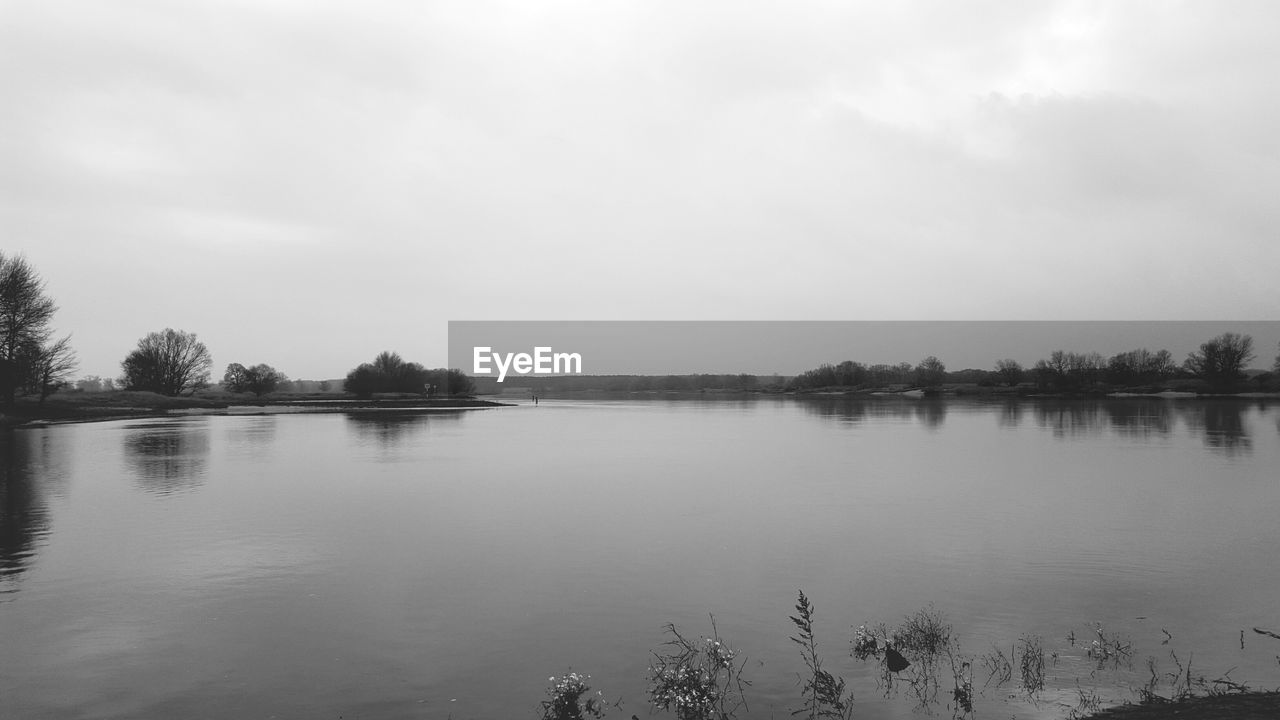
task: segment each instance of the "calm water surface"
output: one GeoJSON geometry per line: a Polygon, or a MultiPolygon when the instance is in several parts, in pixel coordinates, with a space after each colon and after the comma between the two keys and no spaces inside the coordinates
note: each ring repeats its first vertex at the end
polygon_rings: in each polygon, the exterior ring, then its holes
{"type": "Polygon", "coordinates": [[[988,686],[977,696],[977,717],[1063,718],[1083,687],[1113,701],[1132,700],[1151,656],[1172,671],[1171,649],[1203,674],[1271,688],[1280,685],[1280,644],[1250,629],[1280,626],[1280,413],[1273,404],[1198,401],[1013,402],[790,400],[764,398],[738,401],[544,402],[540,405],[450,413],[181,417],[16,430],[0,436],[0,716],[18,718],[534,718],[549,678],[573,668],[623,704],[618,717],[647,716],[644,673],[669,621],[692,635],[708,633],[712,613],[722,636],[747,656],[749,718],[787,717],[798,704],[796,673],[802,670],[789,621],[799,587],[814,601],[825,667],[850,679],[860,718],[917,717],[906,696],[885,698],[874,666],[848,656],[853,626],[887,622],[930,604],[950,620],[982,690],[981,654],[1037,634],[1050,654],[1049,688],[1030,701],[1013,686],[988,686]],[[1096,623],[1134,643],[1133,668],[1096,672],[1081,643],[1096,623]]]}

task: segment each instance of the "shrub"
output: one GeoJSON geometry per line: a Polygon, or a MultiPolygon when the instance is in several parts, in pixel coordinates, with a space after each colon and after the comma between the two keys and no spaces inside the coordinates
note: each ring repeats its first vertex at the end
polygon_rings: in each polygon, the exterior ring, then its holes
{"type": "Polygon", "coordinates": [[[712,617],[712,635],[695,642],[681,635],[673,623],[665,626],[671,639],[665,643],[666,652],[654,652],[654,662],[649,668],[649,696],[652,707],[677,714],[678,720],[723,720],[733,717],[737,710],[746,706],[742,691],[747,682],[742,680],[741,672],[745,664],[745,657],[734,666],[739,654],[720,638],[712,617]]]}
{"type": "Polygon", "coordinates": [[[558,679],[553,676],[548,679],[553,684],[548,690],[548,699],[542,701],[542,720],[583,720],[588,717],[601,718],[606,714],[602,691],[596,691],[595,695],[590,695],[591,688],[588,682],[590,676],[569,672],[558,679]]]}

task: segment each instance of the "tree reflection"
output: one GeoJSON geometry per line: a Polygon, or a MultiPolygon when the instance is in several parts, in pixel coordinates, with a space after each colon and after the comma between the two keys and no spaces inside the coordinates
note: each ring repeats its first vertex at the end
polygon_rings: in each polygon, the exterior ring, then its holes
{"type": "Polygon", "coordinates": [[[1106,419],[1098,401],[1058,399],[1035,402],[1034,409],[1036,422],[1040,427],[1051,429],[1055,437],[1073,436],[1100,432],[1106,425],[1106,419]]]}
{"type": "Polygon", "coordinates": [[[1212,450],[1230,455],[1251,453],[1252,441],[1245,426],[1244,413],[1247,405],[1238,401],[1226,400],[1200,400],[1195,402],[1188,403],[1179,408],[1183,419],[1193,432],[1201,434],[1204,444],[1212,450]]]}
{"type": "Polygon", "coordinates": [[[946,401],[940,398],[927,398],[917,401],[914,410],[915,417],[927,428],[932,430],[941,427],[945,419],[947,410],[946,401]]]}
{"type": "MultiPolygon", "coordinates": [[[[1066,438],[1110,432],[1136,441],[1170,437],[1179,418],[1213,451],[1231,454],[1252,452],[1252,442],[1245,417],[1246,411],[1255,406],[1262,417],[1276,407],[1274,403],[1237,399],[1196,398],[1183,402],[1157,397],[1110,397],[1106,398],[1028,398],[993,401],[980,404],[996,414],[1000,428],[1017,428],[1029,412],[1037,426],[1051,431],[1055,437],[1066,438]]],[[[796,402],[809,414],[853,424],[875,419],[916,420],[929,429],[939,428],[944,423],[949,403],[958,400],[930,397],[813,395],[796,397],[796,402]]]]}
{"type": "Polygon", "coordinates": [[[1136,399],[1119,399],[1108,401],[1104,407],[1111,426],[1118,434],[1133,437],[1166,436],[1171,432],[1174,420],[1174,414],[1170,405],[1166,400],[1158,398],[1140,398],[1136,399]]]}
{"type": "Polygon", "coordinates": [[[28,431],[2,430],[0,434],[0,595],[16,592],[15,582],[30,565],[37,545],[49,530],[49,517],[37,473],[33,471],[30,445],[34,436],[28,431]]]}
{"type": "Polygon", "coordinates": [[[916,398],[893,396],[802,395],[795,398],[807,413],[855,425],[867,419],[917,420],[930,429],[941,427],[946,415],[946,400],[941,398],[916,398]]]}
{"type": "Polygon", "coordinates": [[[1004,400],[1001,406],[998,424],[1000,428],[1015,429],[1020,425],[1023,415],[1023,401],[1015,398],[1004,400]]]}
{"type": "Polygon", "coordinates": [[[129,425],[125,427],[124,449],[126,458],[137,478],[139,486],[146,491],[162,495],[189,490],[199,486],[203,481],[210,449],[208,421],[205,417],[180,420],[129,425]]]}
{"type": "Polygon", "coordinates": [[[838,420],[846,423],[855,424],[862,422],[867,417],[867,404],[865,400],[849,397],[798,396],[797,401],[807,414],[838,420]]]}
{"type": "Polygon", "coordinates": [[[346,417],[348,426],[361,442],[371,442],[385,448],[401,445],[409,438],[423,432],[433,423],[447,422],[456,423],[465,411],[402,411],[378,410],[365,412],[347,412],[346,417]]]}

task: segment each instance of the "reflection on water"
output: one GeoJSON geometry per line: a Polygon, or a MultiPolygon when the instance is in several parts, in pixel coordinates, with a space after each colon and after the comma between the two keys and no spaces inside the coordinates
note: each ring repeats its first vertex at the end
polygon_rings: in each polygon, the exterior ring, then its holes
{"type": "Polygon", "coordinates": [[[940,398],[916,398],[896,396],[854,396],[836,395],[830,396],[811,395],[796,397],[807,414],[830,418],[849,423],[860,423],[868,419],[917,420],[929,427],[936,428],[942,424],[946,413],[945,400],[940,398]]]}
{"type": "MultiPolygon", "coordinates": [[[[1099,400],[1056,400],[1039,402],[1035,405],[1036,421],[1041,427],[1049,428],[1059,437],[1109,432],[1126,437],[1140,439],[1166,438],[1171,434],[1177,421],[1181,421],[1211,449],[1229,454],[1247,453],[1252,449],[1244,417],[1251,404],[1235,400],[1198,399],[1182,402],[1173,402],[1159,398],[1117,399],[1099,400]]],[[[1265,412],[1267,404],[1259,403],[1259,412],[1265,412]]]]}
{"type": "Polygon", "coordinates": [[[195,417],[172,421],[160,421],[125,425],[124,447],[126,459],[135,474],[138,485],[147,492],[163,495],[195,489],[203,482],[210,450],[208,418],[195,417]]]}
{"type": "Polygon", "coordinates": [[[1039,427],[1050,430],[1056,438],[1096,434],[1104,430],[1106,426],[1106,416],[1103,412],[1098,400],[1051,399],[1034,402],[1033,407],[1035,422],[1039,427]]]}
{"type": "Polygon", "coordinates": [[[848,423],[859,423],[869,419],[915,420],[928,429],[938,429],[943,425],[950,406],[998,409],[997,424],[1002,429],[1017,429],[1029,411],[1036,426],[1050,431],[1057,438],[1080,438],[1108,433],[1131,439],[1167,439],[1180,421],[1211,450],[1230,455],[1249,453],[1253,449],[1244,414],[1252,409],[1262,415],[1275,405],[1269,402],[1222,399],[1169,400],[1162,398],[1085,398],[1005,399],[1001,400],[847,396],[803,396],[797,399],[808,414],[848,423]]]}
{"type": "MultiPolygon", "coordinates": [[[[785,621],[799,586],[823,604],[830,648],[848,643],[854,625],[936,602],[969,648],[1006,647],[1023,632],[1043,634],[1047,651],[1063,653],[1042,708],[1006,704],[995,686],[977,698],[979,716],[1048,720],[1094,669],[1064,638],[1096,620],[1132,637],[1140,652],[1167,656],[1160,627],[1175,633],[1179,656],[1194,648],[1196,664],[1258,686],[1274,682],[1275,655],[1260,642],[1234,643],[1240,628],[1270,622],[1280,569],[1271,561],[1278,535],[1276,403],[1109,399],[828,398],[574,403],[456,413],[390,412],[159,419],[62,426],[0,435],[0,591],[21,585],[20,594],[0,595],[0,704],[13,717],[66,717],[82,706],[109,717],[196,717],[213,707],[286,717],[518,717],[535,712],[548,675],[586,664],[625,705],[617,714],[644,716],[645,668],[665,622],[704,628],[709,612],[752,662],[751,718],[785,717],[795,705],[795,654],[785,621]],[[195,486],[201,490],[159,501],[138,491],[166,493],[195,486]]],[[[858,664],[847,674],[865,719],[919,718],[908,702],[878,701],[875,669],[858,664]]],[[[1146,676],[1141,667],[1084,686],[1121,701],[1146,676]]]]}
{"type": "Polygon", "coordinates": [[[1161,399],[1124,399],[1105,402],[1103,408],[1106,413],[1106,420],[1117,434],[1132,437],[1142,438],[1167,436],[1172,430],[1174,423],[1174,413],[1170,403],[1161,399]]]}
{"type": "Polygon", "coordinates": [[[25,431],[5,430],[0,433],[0,596],[16,591],[16,582],[32,561],[36,547],[49,530],[48,511],[32,460],[32,446],[39,436],[25,431]]]}
{"type": "Polygon", "coordinates": [[[1224,401],[1207,401],[1185,404],[1180,409],[1182,417],[1192,431],[1203,436],[1203,443],[1212,450],[1229,455],[1250,453],[1252,446],[1252,441],[1245,426],[1243,415],[1248,406],[1243,403],[1226,400],[1224,401]]]}
{"type": "Polygon", "coordinates": [[[1094,434],[1110,431],[1121,436],[1135,438],[1150,438],[1166,436],[1172,431],[1175,417],[1174,405],[1170,401],[1160,398],[1109,398],[1105,399],[1051,399],[1028,401],[1034,403],[1036,422],[1040,427],[1051,429],[1055,435],[1061,437],[1094,434]]]}
{"type": "Polygon", "coordinates": [[[409,439],[427,430],[431,425],[444,423],[455,424],[460,420],[465,411],[426,412],[409,410],[405,411],[378,410],[365,412],[349,412],[345,414],[347,425],[361,442],[371,442],[385,449],[403,444],[409,439]]]}
{"type": "Polygon", "coordinates": [[[926,428],[937,429],[941,427],[945,419],[947,407],[944,398],[925,398],[918,401],[915,406],[915,416],[926,428]]]}
{"type": "Polygon", "coordinates": [[[1023,403],[1016,398],[1007,399],[1002,402],[998,419],[998,423],[999,427],[1007,429],[1015,429],[1021,424],[1023,417],[1023,403]]]}
{"type": "Polygon", "coordinates": [[[66,448],[54,428],[0,430],[0,595],[16,592],[16,581],[32,564],[36,551],[50,532],[49,498],[64,496],[68,475],[66,448]]]}

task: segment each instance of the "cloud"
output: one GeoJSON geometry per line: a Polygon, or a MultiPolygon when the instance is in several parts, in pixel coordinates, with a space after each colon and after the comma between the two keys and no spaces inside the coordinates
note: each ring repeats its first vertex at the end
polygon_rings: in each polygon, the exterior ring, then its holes
{"type": "MultiPolygon", "coordinates": [[[[346,324],[364,322],[369,343],[439,325],[402,343],[405,355],[442,355],[443,321],[452,318],[549,318],[1258,317],[1273,314],[1277,171],[1275,52],[1264,36],[1280,11],[1263,1],[1231,5],[1062,2],[1048,3],[480,2],[452,3],[40,3],[9,7],[0,31],[0,80],[10,100],[0,131],[0,212],[13,240],[61,290],[59,322],[75,330],[87,372],[113,362],[118,349],[92,351],[103,312],[129,316],[143,331],[170,324],[225,337],[236,357],[262,352],[240,338],[266,338],[278,327],[218,315],[227,304],[216,288],[169,297],[161,319],[154,296],[182,285],[164,277],[167,262],[215,274],[277,272],[271,283],[236,285],[247,307],[285,303],[346,324]],[[155,278],[99,295],[95,273],[122,277],[136,271],[155,278]]],[[[335,375],[347,368],[297,353],[273,363],[293,375],[335,375]]]]}

